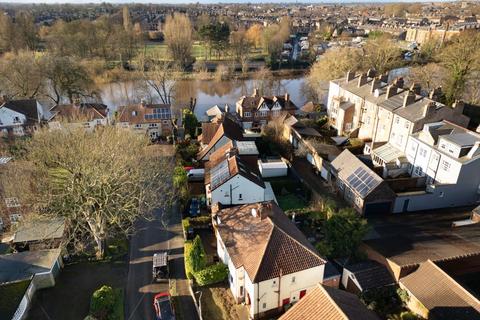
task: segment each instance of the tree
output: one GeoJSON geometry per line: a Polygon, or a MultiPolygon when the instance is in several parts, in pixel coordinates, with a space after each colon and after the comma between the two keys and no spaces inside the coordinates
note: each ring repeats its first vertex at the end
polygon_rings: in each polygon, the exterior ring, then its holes
{"type": "Polygon", "coordinates": [[[175,66],[171,66],[169,63],[150,59],[145,62],[147,69],[144,69],[143,74],[143,78],[148,87],[154,90],[163,104],[171,104],[175,94],[175,86],[176,82],[180,79],[180,70],[175,66]]]}
{"type": "Polygon", "coordinates": [[[259,48],[261,46],[262,42],[262,37],[263,27],[259,24],[254,24],[247,30],[245,35],[247,39],[255,48],[259,48]]]}
{"type": "Polygon", "coordinates": [[[17,14],[15,18],[14,29],[15,38],[13,39],[16,43],[15,48],[18,50],[33,50],[37,49],[39,41],[37,30],[35,24],[34,17],[30,13],[21,11],[17,14]]]}
{"type": "Polygon", "coordinates": [[[123,26],[126,32],[131,31],[132,27],[132,25],[129,10],[128,6],[123,6],[122,10],[123,22],[123,26]]]}
{"type": "Polygon", "coordinates": [[[320,60],[313,64],[307,79],[311,86],[319,86],[320,82],[328,81],[342,77],[348,71],[355,71],[362,70],[361,60],[361,54],[359,50],[354,48],[345,47],[326,51],[321,57],[320,60]]]}
{"type": "Polygon", "coordinates": [[[480,33],[473,31],[464,31],[460,36],[456,37],[442,49],[438,57],[439,62],[445,69],[445,77],[444,90],[447,102],[449,104],[453,103],[456,99],[461,99],[462,98],[466,88],[466,84],[471,78],[477,74],[480,69],[480,33]]]}
{"type": "Polygon", "coordinates": [[[245,31],[239,30],[240,31],[235,31],[231,33],[230,38],[230,44],[233,55],[235,60],[240,62],[242,68],[242,72],[248,72],[248,61],[251,47],[252,43],[248,38],[245,31]]]}
{"type": "Polygon", "coordinates": [[[199,121],[197,119],[195,115],[192,111],[188,109],[184,109],[183,112],[183,123],[187,134],[189,134],[191,138],[197,137],[196,136],[196,131],[199,125],[199,121]]]}
{"type": "Polygon", "coordinates": [[[118,127],[110,126],[87,132],[83,128],[67,130],[53,130],[43,129],[36,132],[27,146],[27,159],[30,170],[34,170],[34,177],[23,192],[35,195],[30,205],[42,217],[63,217],[66,221],[66,237],[67,249],[71,251],[82,251],[93,243],[98,257],[104,257],[107,240],[119,236],[126,236],[134,231],[134,223],[140,219],[149,218],[153,209],[167,210],[173,198],[171,175],[173,168],[172,158],[163,157],[154,146],[148,146],[149,138],[118,127]]]}
{"type": "Polygon", "coordinates": [[[5,95],[11,98],[35,98],[40,94],[44,81],[44,76],[42,72],[43,68],[41,59],[37,58],[33,52],[21,51],[17,54],[9,53],[5,54],[2,60],[0,60],[0,90],[5,95]]]}
{"type": "Polygon", "coordinates": [[[206,264],[206,255],[201,239],[199,235],[197,235],[194,239],[192,245],[192,247],[190,253],[190,258],[192,262],[192,268],[193,272],[196,272],[201,270],[205,268],[206,264]]]}
{"type": "Polygon", "coordinates": [[[367,70],[371,68],[375,69],[377,72],[382,73],[398,67],[400,66],[402,62],[401,49],[393,41],[388,35],[384,35],[368,41],[363,48],[363,69],[367,70]]]}
{"type": "Polygon", "coordinates": [[[411,83],[415,82],[421,85],[422,89],[428,93],[437,88],[442,86],[443,80],[444,69],[439,65],[435,63],[431,63],[421,66],[412,67],[407,77],[411,83]]]}
{"type": "Polygon", "coordinates": [[[283,44],[289,39],[290,31],[290,20],[287,18],[283,18],[279,24],[273,24],[264,29],[263,36],[263,42],[264,50],[269,56],[269,60],[271,66],[276,65],[280,61],[283,48],[283,44]]]}
{"type": "Polygon", "coordinates": [[[43,71],[49,85],[49,90],[44,94],[56,104],[60,104],[62,98],[66,97],[70,103],[73,103],[75,99],[79,98],[92,97],[94,94],[93,89],[93,81],[90,77],[86,69],[79,63],[75,60],[69,57],[58,57],[47,54],[44,58],[44,66],[43,71]]]}
{"type": "Polygon", "coordinates": [[[180,67],[184,68],[192,62],[191,52],[192,46],[192,28],[190,20],[185,14],[176,13],[172,16],[168,16],[165,23],[164,32],[165,41],[167,45],[170,54],[173,59],[180,67]]]}
{"type": "Polygon", "coordinates": [[[12,22],[9,16],[4,13],[5,12],[0,11],[0,53],[3,53],[11,50],[13,45],[14,39],[14,30],[12,22]]]}
{"type": "Polygon", "coordinates": [[[363,238],[368,231],[368,226],[367,221],[363,218],[351,208],[345,208],[332,215],[324,224],[325,238],[321,245],[328,248],[329,257],[345,257],[350,258],[355,256],[363,238]]]}
{"type": "Polygon", "coordinates": [[[230,29],[227,23],[214,22],[215,23],[202,26],[198,32],[202,40],[206,42],[209,49],[209,55],[211,59],[211,54],[212,48],[217,55],[218,58],[224,50],[225,51],[228,41],[230,33],[230,29]]]}

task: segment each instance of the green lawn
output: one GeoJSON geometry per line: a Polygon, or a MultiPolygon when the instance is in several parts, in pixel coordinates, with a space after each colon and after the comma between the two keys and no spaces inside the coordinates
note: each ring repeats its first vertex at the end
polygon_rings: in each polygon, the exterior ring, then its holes
{"type": "Polygon", "coordinates": [[[290,194],[280,195],[276,196],[277,199],[280,207],[285,212],[303,209],[308,205],[305,201],[294,194],[288,193],[290,194]]]}

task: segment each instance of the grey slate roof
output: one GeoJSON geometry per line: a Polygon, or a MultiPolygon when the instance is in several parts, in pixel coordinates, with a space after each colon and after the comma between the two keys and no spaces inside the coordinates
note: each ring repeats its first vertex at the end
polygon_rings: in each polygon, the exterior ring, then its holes
{"type": "Polygon", "coordinates": [[[375,261],[370,260],[346,266],[345,269],[348,270],[354,274],[356,279],[361,287],[362,291],[386,286],[391,285],[395,283],[394,279],[385,266],[375,261]]]}

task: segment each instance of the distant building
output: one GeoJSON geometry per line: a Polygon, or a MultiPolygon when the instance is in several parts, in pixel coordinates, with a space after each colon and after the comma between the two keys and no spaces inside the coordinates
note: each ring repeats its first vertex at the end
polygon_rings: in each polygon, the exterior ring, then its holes
{"type": "Polygon", "coordinates": [[[260,96],[258,89],[255,89],[252,96],[243,96],[236,104],[236,111],[240,118],[244,128],[248,129],[251,128],[259,128],[268,123],[269,120],[279,117],[281,115],[286,113],[294,115],[298,108],[291,100],[289,94],[287,93],[283,96],[260,96]]]}
{"type": "Polygon", "coordinates": [[[124,128],[128,128],[138,133],[147,135],[149,137],[153,140],[173,134],[173,129],[171,107],[170,105],[162,104],[147,104],[143,102],[139,104],[119,107],[117,116],[115,120],[116,125],[124,128]]]}
{"type": "Polygon", "coordinates": [[[93,130],[98,126],[106,126],[109,122],[108,116],[109,111],[107,106],[103,104],[91,103],[79,103],[81,104],[58,105],[51,109],[52,116],[49,121],[50,128],[54,128],[57,124],[61,126],[82,127],[88,130],[93,130]]]}
{"type": "Polygon", "coordinates": [[[228,266],[230,288],[237,303],[246,303],[250,318],[255,319],[278,314],[282,309],[299,300],[323,281],[326,261],[317,252],[303,234],[276,204],[271,202],[233,207],[214,212],[213,221],[217,242],[218,257],[228,266]]]}

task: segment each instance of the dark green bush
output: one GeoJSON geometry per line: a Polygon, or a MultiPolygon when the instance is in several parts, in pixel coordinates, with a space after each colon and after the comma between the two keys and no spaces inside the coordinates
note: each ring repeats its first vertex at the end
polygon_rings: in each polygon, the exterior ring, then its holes
{"type": "Polygon", "coordinates": [[[203,286],[209,285],[221,282],[227,278],[228,274],[228,267],[222,263],[216,263],[218,264],[211,265],[195,273],[195,279],[198,285],[203,286]]]}
{"type": "Polygon", "coordinates": [[[203,227],[208,226],[211,222],[211,217],[209,216],[197,216],[199,217],[190,218],[189,222],[191,226],[196,227],[203,227]]]}
{"type": "Polygon", "coordinates": [[[112,287],[105,285],[95,291],[92,296],[91,301],[90,311],[96,318],[100,320],[105,319],[114,319],[110,317],[113,313],[115,304],[115,293],[112,287]]]}
{"type": "Polygon", "coordinates": [[[199,238],[198,234],[192,242],[188,241],[185,244],[184,250],[185,254],[185,268],[186,274],[188,279],[193,279],[194,275],[197,271],[202,270],[206,265],[206,255],[200,236],[199,238]]]}

